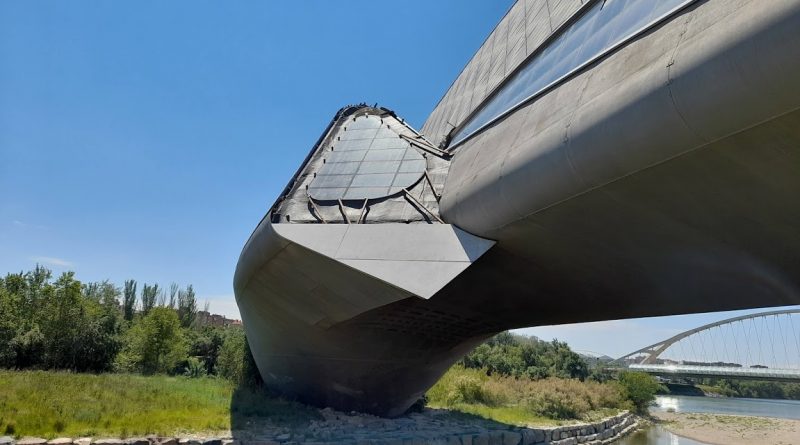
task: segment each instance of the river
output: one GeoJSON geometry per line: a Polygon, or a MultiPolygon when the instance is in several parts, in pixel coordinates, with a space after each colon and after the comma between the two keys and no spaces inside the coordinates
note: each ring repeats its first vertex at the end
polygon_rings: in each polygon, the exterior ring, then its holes
{"type": "MultiPolygon", "coordinates": [[[[658,396],[656,400],[657,406],[652,407],[650,411],[668,411],[695,413],[707,413],[782,418],[800,420],[800,401],[761,399],[723,398],[683,396],[658,396]]],[[[703,445],[702,443],[675,435],[657,425],[634,433],[618,441],[614,445],[703,445]]]]}

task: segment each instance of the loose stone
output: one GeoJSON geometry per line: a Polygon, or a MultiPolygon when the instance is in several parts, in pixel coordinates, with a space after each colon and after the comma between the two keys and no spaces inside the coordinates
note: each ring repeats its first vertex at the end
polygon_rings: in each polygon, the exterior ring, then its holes
{"type": "Polygon", "coordinates": [[[23,438],[17,442],[17,445],[45,445],[47,444],[47,440],[42,438],[34,437],[25,437],[23,438]]]}
{"type": "Polygon", "coordinates": [[[102,438],[98,439],[95,439],[92,444],[93,445],[125,445],[125,442],[123,440],[112,438],[102,438]]]}

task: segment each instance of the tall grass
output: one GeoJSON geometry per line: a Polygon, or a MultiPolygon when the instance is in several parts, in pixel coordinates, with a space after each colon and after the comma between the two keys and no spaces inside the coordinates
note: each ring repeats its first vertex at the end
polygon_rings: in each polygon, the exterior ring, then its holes
{"type": "Polygon", "coordinates": [[[573,420],[592,420],[622,409],[630,409],[631,405],[625,395],[625,391],[616,382],[602,383],[570,379],[550,378],[539,380],[494,376],[488,376],[484,371],[453,366],[427,394],[430,406],[453,409],[483,416],[499,421],[517,424],[550,424],[554,421],[573,420]]]}
{"type": "Polygon", "coordinates": [[[252,415],[269,416],[274,413],[292,420],[314,418],[312,410],[297,404],[268,397],[256,390],[234,388],[227,380],[211,378],[196,378],[115,374],[81,374],[45,371],[0,371],[0,435],[56,437],[101,436],[117,436],[126,437],[153,434],[168,436],[188,432],[211,435],[229,431],[233,422],[247,423],[242,418],[252,415]]]}

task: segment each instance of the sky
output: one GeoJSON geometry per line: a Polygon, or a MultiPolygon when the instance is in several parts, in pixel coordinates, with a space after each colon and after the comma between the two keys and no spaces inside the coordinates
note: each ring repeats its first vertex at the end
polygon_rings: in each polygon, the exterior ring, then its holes
{"type": "MultiPolygon", "coordinates": [[[[211,311],[239,318],[232,290],[233,271],[243,244],[302,161],[337,109],[346,104],[363,102],[390,107],[417,129],[510,5],[511,1],[454,0],[390,2],[365,1],[321,1],[269,2],[152,1],[112,2],[3,1],[0,9],[0,273],[27,270],[39,263],[58,273],[72,269],[81,281],[109,280],[119,284],[130,278],[149,283],[193,285],[201,301],[208,301],[211,311]]],[[[568,341],[575,349],[620,355],[666,335],[727,316],[721,313],[528,329],[525,333],[568,341]]]]}

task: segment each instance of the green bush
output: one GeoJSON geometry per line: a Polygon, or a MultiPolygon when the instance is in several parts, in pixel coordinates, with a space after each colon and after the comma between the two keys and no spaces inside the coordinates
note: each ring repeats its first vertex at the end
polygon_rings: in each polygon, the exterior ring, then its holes
{"type": "Polygon", "coordinates": [[[457,365],[449,370],[427,394],[430,405],[470,411],[469,406],[482,406],[527,413],[528,417],[542,417],[561,420],[568,419],[585,419],[594,411],[626,409],[632,408],[623,388],[615,382],[603,383],[573,379],[550,378],[537,380],[489,375],[484,370],[470,369],[457,365]]]}
{"type": "Polygon", "coordinates": [[[624,388],[627,399],[631,401],[636,411],[640,413],[645,413],[649,404],[655,400],[655,396],[662,386],[657,382],[655,378],[645,373],[637,372],[624,371],[619,374],[618,382],[624,388]]]}
{"type": "Polygon", "coordinates": [[[232,329],[225,333],[222,345],[219,350],[219,354],[216,365],[216,373],[220,376],[229,380],[235,383],[240,383],[244,381],[244,377],[246,353],[246,339],[242,329],[232,329]]]}
{"type": "Polygon", "coordinates": [[[484,371],[473,369],[466,369],[458,365],[451,368],[427,394],[429,401],[436,405],[452,407],[462,404],[482,404],[490,406],[499,406],[507,401],[507,395],[504,388],[492,384],[490,379],[484,371]]]}
{"type": "Polygon", "coordinates": [[[74,272],[65,272],[53,283],[51,271],[38,266],[33,270],[25,273],[9,274],[0,279],[0,367],[15,368],[57,368],[78,371],[100,372],[109,370],[120,347],[121,316],[116,305],[117,288],[107,282],[95,283],[90,287],[84,286],[74,278],[74,272]]]}
{"type": "Polygon", "coordinates": [[[204,363],[196,357],[189,357],[186,362],[185,369],[183,375],[190,378],[196,378],[205,377],[207,374],[204,363]]]}
{"type": "Polygon", "coordinates": [[[173,373],[178,369],[178,365],[187,361],[187,354],[179,319],[175,311],[166,307],[155,307],[146,316],[136,321],[126,334],[125,348],[116,358],[116,369],[120,371],[129,372],[133,371],[145,374],[166,373],[173,373]]]}
{"type": "Polygon", "coordinates": [[[578,419],[585,418],[590,412],[605,409],[624,409],[629,407],[622,388],[613,382],[604,384],[591,381],[582,382],[573,379],[549,378],[542,380],[536,381],[525,384],[521,391],[524,395],[524,402],[530,411],[539,415],[554,419],[578,419]]]}
{"type": "Polygon", "coordinates": [[[524,377],[535,379],[550,377],[572,378],[585,379],[589,374],[588,366],[584,360],[570,349],[566,343],[555,340],[548,342],[507,332],[502,332],[479,346],[462,359],[461,363],[465,368],[484,369],[489,374],[498,374],[503,376],[524,377]]]}

